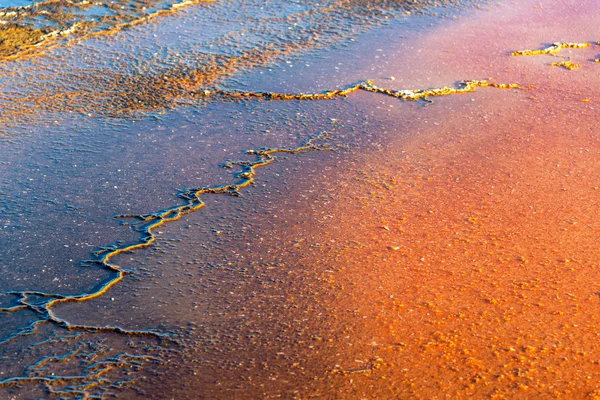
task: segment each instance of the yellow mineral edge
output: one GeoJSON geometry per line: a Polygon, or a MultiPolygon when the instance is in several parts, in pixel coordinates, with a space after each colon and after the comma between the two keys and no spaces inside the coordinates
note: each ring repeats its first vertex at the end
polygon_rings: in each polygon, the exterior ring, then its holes
{"type": "Polygon", "coordinates": [[[569,70],[572,70],[580,67],[580,64],[574,63],[573,63],[569,60],[570,61],[554,62],[549,65],[551,66],[562,67],[569,70]]]}
{"type": "Polygon", "coordinates": [[[590,47],[590,43],[579,43],[559,42],[555,42],[550,46],[544,49],[532,50],[515,51],[510,54],[512,56],[522,56],[539,55],[543,55],[548,54],[553,55],[562,49],[569,48],[576,48],[578,49],[590,47]]]}

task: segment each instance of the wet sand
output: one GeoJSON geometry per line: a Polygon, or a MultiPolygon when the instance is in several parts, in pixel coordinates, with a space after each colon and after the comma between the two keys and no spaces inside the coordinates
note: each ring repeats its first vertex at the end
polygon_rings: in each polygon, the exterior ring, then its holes
{"type": "MultiPolygon", "coordinates": [[[[581,398],[598,396],[597,291],[596,209],[599,183],[595,104],[598,88],[596,32],[598,6],[590,2],[553,4],[521,2],[469,13],[454,21],[419,16],[412,27],[401,22],[363,34],[347,46],[282,63],[267,73],[245,74],[242,81],[254,91],[313,93],[372,78],[377,86],[393,89],[427,89],[451,85],[465,79],[490,79],[498,83],[518,83],[522,89],[477,88],[471,93],[432,98],[433,102],[405,102],[381,94],[358,91],[343,99],[316,101],[260,101],[212,103],[199,111],[180,110],[127,127],[116,141],[107,125],[89,128],[95,135],[83,141],[91,156],[81,161],[79,135],[65,136],[48,149],[40,137],[42,162],[21,157],[37,143],[19,140],[6,154],[12,166],[41,171],[31,178],[13,172],[26,192],[29,179],[43,179],[65,191],[56,201],[73,196],[75,209],[64,204],[70,219],[56,217],[55,230],[79,236],[77,243],[52,240],[39,247],[47,239],[11,237],[3,273],[12,280],[11,290],[31,290],[29,283],[16,281],[37,272],[39,265],[29,264],[30,271],[7,268],[21,256],[78,260],[89,258],[89,248],[119,240],[135,243],[136,232],[114,220],[106,227],[111,215],[123,213],[144,214],[177,204],[176,189],[230,183],[235,172],[218,168],[224,160],[253,159],[242,150],[297,147],[326,130],[328,149],[286,156],[256,171],[256,184],[243,191],[243,196],[203,196],[207,207],[157,229],[157,245],[114,257],[114,262],[134,272],[107,294],[91,301],[58,305],[55,313],[80,325],[110,326],[170,333],[168,338],[81,331],[75,339],[55,331],[65,346],[28,355],[24,344],[16,348],[23,365],[11,361],[3,371],[12,374],[50,354],[72,354],[27,370],[37,377],[47,372],[69,375],[108,359],[107,382],[79,380],[74,389],[68,381],[53,383],[51,387],[84,392],[115,391],[123,398],[323,398],[423,398],[462,397],[523,398],[552,397],[581,398]],[[571,70],[549,65],[562,60],[548,55],[510,57],[514,50],[541,49],[556,41],[592,44],[588,48],[560,50],[582,67],[571,70]],[[108,173],[100,191],[81,196],[88,172],[99,162],[108,173]],[[63,166],[83,166],[82,175],[51,174],[53,156],[63,166]],[[502,30],[488,28],[503,20],[502,30]],[[225,127],[211,122],[232,121],[225,127]]],[[[19,218],[19,207],[40,209],[44,192],[5,206],[22,225],[44,225],[48,214],[19,218]]],[[[83,275],[63,273],[58,260],[55,269],[65,285],[60,291],[78,293],[83,275]]],[[[44,386],[4,389],[23,398],[45,395],[44,386]]],[[[46,325],[29,340],[33,343],[53,333],[46,325]]],[[[53,290],[51,280],[38,279],[39,290],[53,290]]],[[[93,269],[82,269],[99,282],[106,278],[93,269]]],[[[8,314],[19,323],[34,316],[8,314]]],[[[13,234],[26,228],[11,225],[13,234]]]]}

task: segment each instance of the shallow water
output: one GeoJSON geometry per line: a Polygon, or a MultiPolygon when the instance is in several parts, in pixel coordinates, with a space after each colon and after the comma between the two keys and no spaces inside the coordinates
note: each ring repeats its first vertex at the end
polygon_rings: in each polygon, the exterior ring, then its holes
{"type": "MultiPolygon", "coordinates": [[[[3,376],[29,376],[22,388],[5,387],[7,395],[30,398],[61,390],[64,397],[105,396],[113,392],[125,398],[367,397],[516,396],[592,393],[596,375],[580,380],[579,362],[592,369],[596,353],[593,311],[570,299],[582,297],[593,303],[594,259],[595,110],[597,48],[561,50],[583,66],[573,72],[548,65],[554,57],[512,58],[507,54],[517,49],[540,48],[553,41],[593,41],[593,3],[536,7],[528,3],[466,14],[459,20],[420,16],[394,20],[386,27],[365,32],[348,23],[316,43],[296,47],[267,36],[260,17],[243,33],[224,26],[225,33],[199,40],[189,22],[200,16],[216,21],[239,4],[227,3],[224,9],[190,8],[160,24],[134,27],[111,43],[99,40],[54,49],[48,54],[2,66],[11,72],[27,71],[24,80],[4,79],[12,88],[3,117],[13,126],[4,136],[0,202],[2,215],[0,264],[3,268],[2,289],[72,295],[92,293],[116,274],[105,269],[81,266],[102,245],[126,246],[139,240],[135,219],[112,219],[115,214],[144,215],[181,204],[179,189],[234,183],[236,171],[218,167],[227,160],[254,160],[244,149],[297,148],[324,131],[330,134],[318,143],[331,149],[277,155],[278,161],[256,169],[255,184],[235,195],[202,195],[206,207],[155,229],[156,245],[116,256],[110,261],[130,272],[104,295],[89,301],[57,304],[51,310],[81,328],[68,330],[47,322],[34,333],[3,345],[3,376]],[[529,90],[478,88],[472,93],[435,98],[434,103],[405,101],[359,90],[346,98],[318,101],[205,101],[190,94],[208,87],[277,92],[311,92],[334,89],[371,78],[377,86],[399,89],[453,86],[457,80],[491,78],[500,83],[518,83],[529,90]],[[269,42],[281,45],[272,58],[241,56],[242,68],[268,66],[251,72],[218,60],[214,75],[188,66],[211,43],[236,60],[238,46],[269,42]],[[76,63],[66,62],[58,72],[47,69],[48,62],[77,59],[77,53],[102,55],[76,63]],[[179,47],[163,50],[173,38],[158,33],[181,27],[179,47]],[[501,17],[508,21],[506,32],[485,29],[501,17]],[[576,24],[548,25],[565,11],[576,24]],[[120,58],[128,49],[143,57],[143,67],[134,57],[120,58]],[[92,330],[102,326],[119,327],[132,333],[92,330]],[[56,85],[42,89],[31,83],[43,78],[56,85]],[[353,35],[342,47],[319,49],[353,35]],[[156,75],[177,84],[158,85],[156,75]],[[254,39],[238,41],[245,32],[254,39]]],[[[32,304],[46,301],[31,294],[29,309],[3,314],[2,335],[6,337],[35,320],[32,304]]],[[[334,26],[348,14],[324,11],[315,14],[334,26]]],[[[18,295],[3,295],[3,306],[15,306],[18,295]]],[[[274,20],[291,10],[273,7],[274,20]]]]}

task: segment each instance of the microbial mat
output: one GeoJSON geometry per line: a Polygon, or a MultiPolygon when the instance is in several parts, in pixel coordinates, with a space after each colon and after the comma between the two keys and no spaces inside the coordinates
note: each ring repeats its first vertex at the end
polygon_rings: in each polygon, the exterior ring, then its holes
{"type": "Polygon", "coordinates": [[[599,397],[598,309],[600,276],[597,250],[600,140],[597,130],[599,38],[595,29],[600,9],[595,2],[505,1],[489,4],[475,2],[327,1],[318,3],[218,1],[206,2],[160,2],[65,3],[52,1],[0,3],[1,106],[0,209],[0,397],[13,398],[355,398],[502,398],[599,397]]]}

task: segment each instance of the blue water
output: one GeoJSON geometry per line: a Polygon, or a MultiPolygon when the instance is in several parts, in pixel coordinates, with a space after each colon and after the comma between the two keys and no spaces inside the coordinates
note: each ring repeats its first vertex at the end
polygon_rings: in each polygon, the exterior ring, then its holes
{"type": "Polygon", "coordinates": [[[33,2],[29,0],[0,0],[0,8],[13,7],[22,6],[26,6],[32,4],[33,2]]]}

